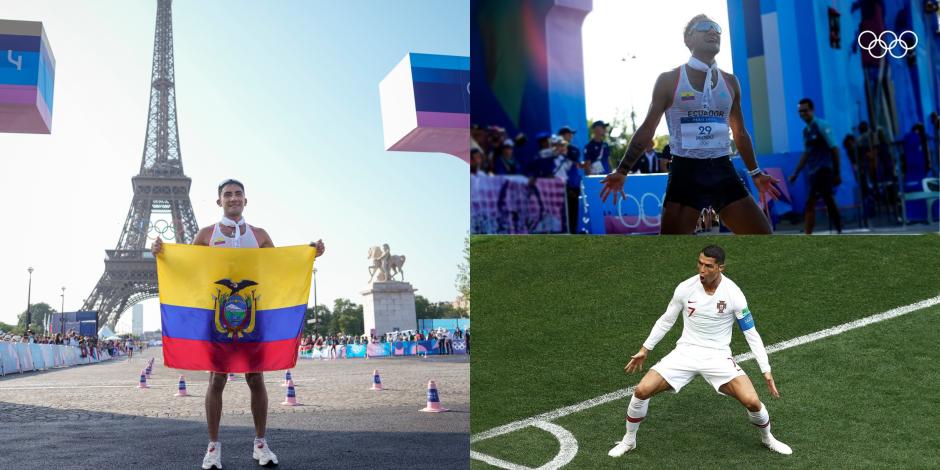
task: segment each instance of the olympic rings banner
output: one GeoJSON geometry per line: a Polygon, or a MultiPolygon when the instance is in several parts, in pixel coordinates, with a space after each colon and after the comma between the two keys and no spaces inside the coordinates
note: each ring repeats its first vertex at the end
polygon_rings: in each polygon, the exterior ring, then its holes
{"type": "Polygon", "coordinates": [[[668,176],[665,172],[657,174],[631,174],[627,178],[624,190],[627,196],[614,205],[612,196],[606,202],[602,202],[600,196],[602,175],[588,176],[582,180],[587,203],[587,217],[584,223],[591,234],[658,234],[660,230],[662,208],[668,176]]]}
{"type": "Polygon", "coordinates": [[[537,178],[534,185],[529,185],[529,178],[520,175],[493,176],[481,174],[471,176],[471,232],[475,234],[510,234],[561,233],[565,231],[564,222],[566,215],[566,194],[564,181],[556,178],[537,178]]]}
{"type": "Polygon", "coordinates": [[[899,34],[889,30],[885,30],[878,34],[870,30],[865,30],[860,33],[857,39],[858,46],[868,52],[872,58],[880,59],[890,54],[891,57],[898,59],[904,58],[908,52],[913,50],[917,46],[919,39],[914,31],[906,30],[899,34]],[[885,40],[886,34],[891,41],[885,40]],[[899,55],[895,52],[899,50],[899,55]]]}
{"type": "MultiPolygon", "coordinates": [[[[334,351],[330,346],[300,348],[298,357],[308,359],[355,358],[430,355],[441,354],[439,340],[425,340],[423,341],[399,341],[388,343],[374,343],[366,345],[345,345],[337,346],[334,351]]],[[[466,343],[464,339],[453,339],[452,343],[453,355],[466,355],[466,343]]]]}

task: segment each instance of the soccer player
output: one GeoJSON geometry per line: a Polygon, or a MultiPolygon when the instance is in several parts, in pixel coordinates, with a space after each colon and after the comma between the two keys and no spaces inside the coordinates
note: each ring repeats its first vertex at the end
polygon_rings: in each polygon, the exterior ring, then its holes
{"type": "Polygon", "coordinates": [[[697,15],[685,27],[684,40],[692,55],[687,64],[661,74],[656,82],[648,114],[632,138],[627,151],[617,168],[602,180],[601,198],[605,201],[612,193],[614,205],[622,195],[627,176],[653,138],[660,120],[665,112],[669,131],[672,160],[662,213],[661,234],[693,234],[702,213],[711,206],[725,225],[735,234],[769,234],[772,230],[768,219],[750,196],[744,183],[738,176],[730,160],[729,128],[735,144],[762,199],[779,197],[779,191],[772,185],[776,181],[757,166],[750,136],[745,128],[741,108],[741,90],[735,75],[719,70],[714,59],[720,48],[721,27],[705,15],[697,15]]]}
{"type": "Polygon", "coordinates": [[[762,443],[775,452],[787,455],[792,453],[790,447],[774,438],[771,433],[769,414],[748,377],[734,361],[729,347],[733,324],[737,321],[760,367],[771,395],[779,398],[763,343],[755,327],[743,293],[733,281],[723,275],[725,254],[719,246],[709,245],[698,254],[698,274],[679,284],[665,312],[658,320],[638,353],[632,356],[624,370],[630,373],[640,371],[649,353],[671,328],[681,313],[683,318],[683,332],[674,349],[650,369],[635,388],[626,416],[626,434],[608,454],[612,457],[618,457],[637,447],[636,432],[646,415],[649,401],[652,396],[667,390],[677,393],[697,375],[701,375],[717,392],[737,399],[747,410],[750,421],[760,431],[762,443]]]}
{"type": "MultiPolygon", "coordinates": [[[[217,204],[224,210],[221,222],[200,229],[192,244],[216,247],[243,248],[261,248],[274,247],[272,239],[263,228],[247,225],[242,214],[247,203],[242,182],[232,179],[227,179],[218,186],[218,195],[217,204]]],[[[205,404],[209,438],[209,444],[201,467],[207,470],[213,468],[222,469],[221,446],[219,439],[219,431],[222,408],[222,394],[227,381],[227,373],[223,371],[213,371],[210,375],[205,404]]],[[[277,456],[270,450],[265,439],[268,399],[262,372],[249,372],[244,375],[251,393],[251,408],[256,434],[253,445],[253,457],[262,466],[278,465],[277,456]]],[[[151,249],[155,256],[162,252],[162,240],[158,237],[151,249]]],[[[311,245],[316,247],[316,256],[319,257],[326,249],[321,239],[311,245]]]]}

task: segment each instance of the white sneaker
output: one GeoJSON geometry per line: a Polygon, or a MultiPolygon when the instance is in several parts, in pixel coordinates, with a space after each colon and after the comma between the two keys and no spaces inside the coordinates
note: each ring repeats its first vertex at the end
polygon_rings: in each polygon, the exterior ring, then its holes
{"type": "Polygon", "coordinates": [[[779,441],[770,434],[769,433],[766,437],[762,437],[762,441],[764,445],[773,451],[784,455],[788,455],[792,454],[792,449],[787,445],[779,441]]]}
{"type": "Polygon", "coordinates": [[[617,445],[611,449],[607,454],[611,457],[619,457],[631,450],[635,449],[637,447],[636,440],[628,441],[626,437],[621,441],[617,442],[617,445]]]}
{"type": "Polygon", "coordinates": [[[278,464],[277,457],[270,449],[265,441],[260,441],[262,442],[255,441],[253,448],[253,458],[258,461],[259,465],[263,466],[276,465],[278,464]]]}
{"type": "Polygon", "coordinates": [[[221,456],[221,444],[217,442],[215,443],[210,443],[207,449],[202,465],[202,469],[207,470],[214,468],[221,470],[222,469],[221,456]]]}

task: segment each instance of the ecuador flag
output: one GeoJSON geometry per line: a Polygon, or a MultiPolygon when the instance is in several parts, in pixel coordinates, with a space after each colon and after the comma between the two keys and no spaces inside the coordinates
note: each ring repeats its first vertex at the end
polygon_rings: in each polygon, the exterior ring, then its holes
{"type": "Polygon", "coordinates": [[[290,369],[295,366],[311,281],[311,275],[316,249],[307,245],[278,248],[219,248],[165,243],[162,253],[156,257],[161,310],[164,360],[166,366],[180,369],[240,373],[290,369]]]}

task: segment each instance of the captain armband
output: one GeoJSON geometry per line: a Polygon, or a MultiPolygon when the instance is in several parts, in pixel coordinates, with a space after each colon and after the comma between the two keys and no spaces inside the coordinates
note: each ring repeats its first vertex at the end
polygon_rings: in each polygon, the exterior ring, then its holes
{"type": "Polygon", "coordinates": [[[742,317],[737,320],[739,326],[743,332],[755,327],[754,322],[750,312],[748,308],[745,308],[742,312],[742,317]]]}

